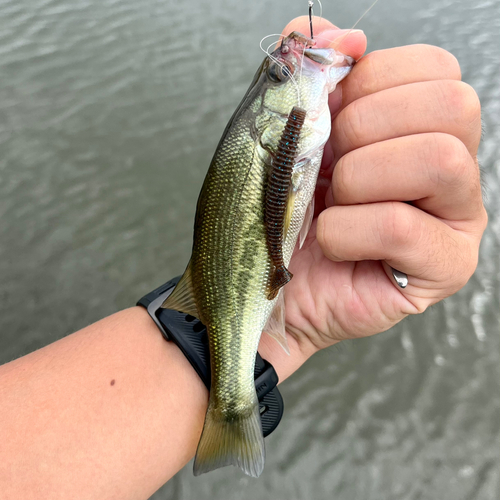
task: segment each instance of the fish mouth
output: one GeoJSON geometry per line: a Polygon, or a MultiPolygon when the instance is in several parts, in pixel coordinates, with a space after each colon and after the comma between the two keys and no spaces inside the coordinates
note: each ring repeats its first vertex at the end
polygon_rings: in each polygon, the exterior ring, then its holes
{"type": "Polygon", "coordinates": [[[298,45],[302,50],[316,46],[316,41],[296,31],[292,31],[286,38],[283,38],[281,46],[282,52],[284,47],[288,47],[288,50],[286,48],[284,54],[291,49],[295,49],[298,45]]]}
{"type": "Polygon", "coordinates": [[[289,54],[294,53],[297,59],[305,57],[322,66],[331,66],[336,65],[347,66],[351,66],[355,63],[352,58],[341,53],[332,48],[316,48],[316,40],[308,37],[298,32],[294,31],[284,38],[277,51],[276,57],[282,62],[287,63],[287,59],[290,57],[289,54]]]}

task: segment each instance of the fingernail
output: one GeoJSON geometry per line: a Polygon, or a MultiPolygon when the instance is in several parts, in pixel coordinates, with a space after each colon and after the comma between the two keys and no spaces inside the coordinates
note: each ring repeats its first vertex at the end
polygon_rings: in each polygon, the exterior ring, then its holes
{"type": "Polygon", "coordinates": [[[363,30],[359,29],[327,29],[317,34],[318,38],[322,38],[333,43],[335,39],[348,34],[354,34],[363,33],[363,30]]]}
{"type": "Polygon", "coordinates": [[[359,36],[359,33],[363,33],[363,31],[358,29],[351,30],[347,29],[332,29],[330,28],[318,33],[317,36],[315,33],[315,39],[317,43],[316,47],[321,48],[338,48],[346,39],[348,46],[351,41],[352,34],[359,36]]]}

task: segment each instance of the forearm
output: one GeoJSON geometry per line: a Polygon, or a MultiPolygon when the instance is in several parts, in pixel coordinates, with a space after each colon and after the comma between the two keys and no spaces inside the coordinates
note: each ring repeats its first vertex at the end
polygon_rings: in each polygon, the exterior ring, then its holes
{"type": "MultiPolygon", "coordinates": [[[[138,499],[147,498],[188,462],[194,455],[203,424],[208,398],[208,392],[196,373],[176,346],[164,340],[144,309],[136,307],[115,314],[40,350],[0,367],[0,489],[7,498],[138,499]]],[[[260,353],[275,365],[281,381],[306,360],[292,339],[290,358],[265,338],[260,353]]]]}
{"type": "Polygon", "coordinates": [[[117,313],[55,343],[0,368],[0,491],[7,492],[6,498],[138,499],[147,498],[186,463],[193,455],[200,435],[209,394],[197,375],[175,345],[165,342],[158,330],[145,311],[137,307],[117,313]]]}

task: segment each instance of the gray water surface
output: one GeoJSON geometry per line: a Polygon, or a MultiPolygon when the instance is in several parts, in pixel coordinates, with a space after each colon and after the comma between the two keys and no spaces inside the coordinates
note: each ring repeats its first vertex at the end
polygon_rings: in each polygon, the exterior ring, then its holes
{"type": "MultiPolygon", "coordinates": [[[[133,303],[142,295],[183,270],[190,253],[193,215],[198,192],[222,131],[262,58],[258,43],[265,34],[280,32],[290,19],[305,12],[307,2],[278,0],[257,2],[145,0],[0,0],[0,364],[38,348],[133,303]]],[[[467,286],[455,296],[373,338],[345,342],[312,358],[303,368],[280,387],[287,407],[283,421],[267,442],[267,466],[260,480],[251,480],[232,467],[194,479],[189,465],[154,495],[153,499],[274,499],[399,500],[403,499],[496,500],[500,497],[500,371],[500,50],[500,2],[429,0],[420,2],[381,0],[359,25],[368,34],[369,51],[413,43],[436,44],[452,52],[462,65],[463,79],[475,88],[483,105],[484,139],[479,153],[488,193],[489,225],[482,244],[479,268],[467,286]]],[[[343,27],[350,27],[372,1],[352,0],[348,2],[324,2],[324,16],[343,27]]]]}

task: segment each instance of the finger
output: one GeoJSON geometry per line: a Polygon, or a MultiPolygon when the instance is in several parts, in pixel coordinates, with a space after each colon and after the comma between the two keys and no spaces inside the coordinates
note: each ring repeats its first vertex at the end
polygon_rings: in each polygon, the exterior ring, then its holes
{"type": "MultiPolygon", "coordinates": [[[[313,19],[313,27],[318,47],[332,47],[341,52],[352,57],[356,60],[363,54],[366,49],[367,43],[366,37],[362,31],[358,30],[341,30],[324,18],[315,17],[313,19]]],[[[303,33],[309,33],[309,20],[308,16],[301,16],[291,21],[283,30],[282,35],[287,36],[293,31],[297,31],[303,33]]],[[[324,208],[324,200],[329,181],[330,175],[327,180],[318,190],[322,193],[316,197],[318,203],[316,204],[315,215],[324,208]]],[[[341,90],[342,84],[338,84],[336,91],[329,95],[329,103],[331,107],[339,108],[341,103],[341,90]]],[[[328,165],[333,159],[333,155],[331,145],[327,143],[325,149],[325,157],[327,157],[328,165]]]]}
{"type": "Polygon", "coordinates": [[[332,124],[332,146],[334,159],[338,159],[348,152],[363,146],[397,137],[428,132],[440,132],[452,135],[463,142],[472,156],[476,156],[481,134],[480,115],[480,104],[476,93],[470,86],[462,82],[451,80],[414,83],[381,91],[361,98],[351,103],[340,112],[332,124]]]}
{"type": "MultiPolygon", "coordinates": [[[[366,49],[367,41],[365,34],[360,30],[341,30],[326,19],[315,16],[313,18],[313,33],[317,48],[334,48],[339,51],[354,58],[355,60],[362,56],[366,49]]],[[[294,30],[306,35],[310,35],[309,16],[300,16],[291,21],[285,28],[282,33],[283,36],[288,36],[294,30]]]]}
{"type": "Polygon", "coordinates": [[[427,290],[440,289],[452,293],[462,287],[468,280],[474,271],[477,263],[477,245],[472,244],[470,240],[438,219],[410,205],[399,202],[383,202],[366,205],[339,206],[328,208],[319,215],[317,227],[317,239],[325,255],[330,259],[336,261],[349,261],[380,260],[410,276],[410,284],[403,293],[414,293],[419,289],[427,290]]]}
{"type": "Polygon", "coordinates": [[[418,82],[448,79],[453,80],[461,80],[461,74],[460,67],[456,58],[449,52],[439,47],[420,44],[375,51],[368,54],[360,59],[353,68],[343,87],[342,108],[346,106],[355,100],[370,94],[394,87],[418,82]]]}
{"type": "Polygon", "coordinates": [[[326,205],[352,205],[388,201],[412,201],[415,206],[427,212],[455,223],[460,221],[475,221],[483,215],[484,209],[482,202],[481,189],[478,166],[462,142],[452,135],[439,133],[429,133],[402,137],[377,143],[354,150],[343,156],[335,165],[331,185],[326,201],[326,205]]]}
{"type": "Polygon", "coordinates": [[[317,41],[317,47],[322,48],[333,48],[343,54],[351,56],[354,60],[358,60],[366,50],[367,42],[366,36],[362,30],[342,29],[337,29],[333,30],[329,29],[318,33],[318,35],[314,37],[317,41]]]}

